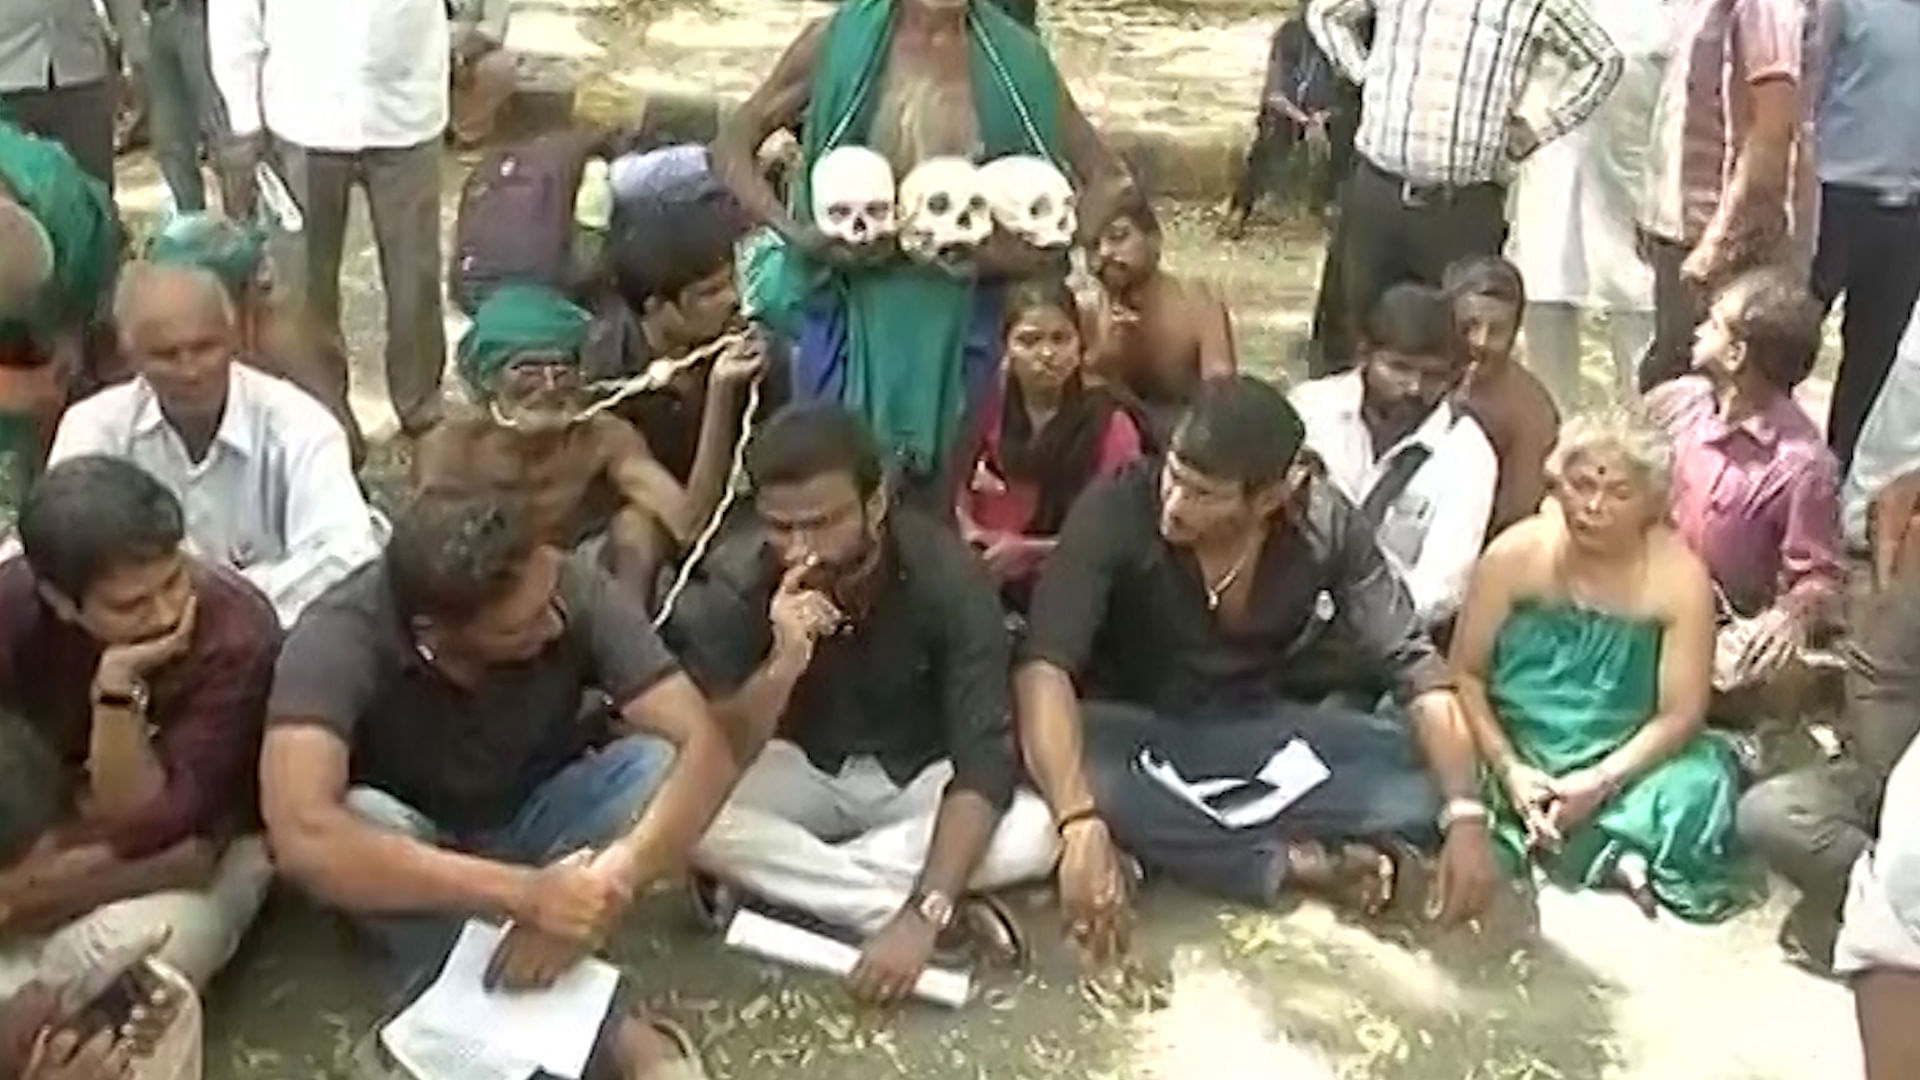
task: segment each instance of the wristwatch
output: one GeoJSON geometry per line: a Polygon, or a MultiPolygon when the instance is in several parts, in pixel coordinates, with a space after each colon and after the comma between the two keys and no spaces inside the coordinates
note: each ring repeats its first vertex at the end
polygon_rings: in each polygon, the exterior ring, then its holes
{"type": "Polygon", "coordinates": [[[144,715],[147,710],[150,698],[147,686],[141,682],[135,682],[126,691],[95,689],[92,700],[96,706],[118,709],[144,715]]]}
{"type": "Polygon", "coordinates": [[[945,893],[938,890],[929,890],[914,897],[912,901],[912,909],[937,930],[946,930],[952,923],[955,913],[955,905],[953,899],[945,893]]]}
{"type": "Polygon", "coordinates": [[[1489,810],[1480,800],[1465,797],[1451,799],[1446,803],[1439,815],[1437,822],[1438,828],[1443,835],[1449,832],[1454,825],[1462,821],[1475,821],[1485,823],[1489,818],[1489,810]]]}

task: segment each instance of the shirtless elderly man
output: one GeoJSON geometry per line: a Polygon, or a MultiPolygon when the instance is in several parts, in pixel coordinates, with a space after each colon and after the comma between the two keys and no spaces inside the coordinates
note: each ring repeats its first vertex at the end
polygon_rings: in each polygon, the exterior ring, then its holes
{"type": "Polygon", "coordinates": [[[751,215],[775,229],[789,252],[760,306],[782,329],[798,335],[795,396],[832,398],[859,412],[919,491],[951,506],[952,467],[968,440],[967,421],[991,386],[1001,349],[1000,280],[1031,273],[1057,258],[998,233],[966,266],[925,265],[897,258],[891,243],[854,247],[832,241],[810,220],[811,168],[829,149],[865,144],[886,157],[901,179],[929,157],[958,156],[978,163],[1011,154],[1033,154],[1063,163],[1079,190],[1081,236],[1097,236],[1130,181],[1073,100],[1037,36],[993,4],[976,0],[852,0],[802,32],[769,76],[723,127],[712,149],[715,169],[751,215]],[[802,132],[805,167],[797,172],[792,212],[770,185],[755,156],[763,140],[782,127],[802,132]]]}
{"type": "Polygon", "coordinates": [[[650,596],[655,571],[667,557],[691,539],[722,497],[731,463],[731,445],[742,392],[761,365],[757,347],[749,343],[724,353],[712,366],[698,453],[685,488],[655,458],[645,438],[628,422],[607,411],[586,415],[592,394],[581,373],[581,350],[587,339],[592,316],[557,292],[542,286],[512,285],[496,289],[478,311],[458,351],[458,371],[476,400],[476,407],[453,416],[422,439],[415,463],[415,486],[423,490],[509,494],[523,501],[533,516],[533,531],[544,542],[569,547],[602,544],[600,562],[637,597],[650,596]],[[615,507],[596,506],[596,496],[609,487],[619,502],[615,507]]]}

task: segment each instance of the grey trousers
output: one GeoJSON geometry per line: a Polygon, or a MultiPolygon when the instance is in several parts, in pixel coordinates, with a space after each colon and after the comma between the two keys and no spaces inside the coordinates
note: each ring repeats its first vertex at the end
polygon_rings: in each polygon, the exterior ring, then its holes
{"type": "Polygon", "coordinates": [[[227,126],[224,105],[214,84],[209,62],[205,0],[174,0],[152,9],[149,15],[149,58],[146,79],[152,137],[159,165],[176,207],[183,211],[200,211],[206,209],[206,189],[201,167],[202,153],[227,126]]]}
{"type": "MultiPolygon", "coordinates": [[[[369,208],[386,305],[385,369],[390,400],[405,433],[416,436],[439,419],[441,379],[447,357],[441,295],[440,197],[442,144],[438,137],[415,146],[343,152],[315,150],[277,139],[275,147],[285,182],[304,213],[305,227],[294,256],[281,268],[292,291],[303,300],[317,325],[341,341],[339,278],[352,188],[363,187],[369,208]]],[[[347,353],[344,348],[334,351],[344,365],[347,353]]]]}
{"type": "Polygon", "coordinates": [[[1770,867],[1802,891],[1804,905],[1837,919],[1853,863],[1872,844],[1881,791],[1866,769],[1855,762],[1843,760],[1808,767],[1770,778],[1747,791],[1737,806],[1737,828],[1743,842],[1763,858],[1770,867]]]}

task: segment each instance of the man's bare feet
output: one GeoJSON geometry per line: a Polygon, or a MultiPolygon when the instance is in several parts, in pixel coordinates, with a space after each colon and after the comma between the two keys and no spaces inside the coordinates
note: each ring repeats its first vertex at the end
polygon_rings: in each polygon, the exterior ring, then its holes
{"type": "Polygon", "coordinates": [[[1336,853],[1317,841],[1294,841],[1287,848],[1288,878],[1301,889],[1368,918],[1383,915],[1396,899],[1398,870],[1393,856],[1382,848],[1359,842],[1344,843],[1336,853]]]}

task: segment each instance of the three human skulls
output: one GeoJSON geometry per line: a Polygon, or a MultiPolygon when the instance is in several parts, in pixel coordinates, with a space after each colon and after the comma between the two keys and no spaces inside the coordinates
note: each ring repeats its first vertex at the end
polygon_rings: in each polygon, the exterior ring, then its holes
{"type": "Polygon", "coordinates": [[[811,198],[815,225],[829,237],[859,247],[891,236],[897,231],[895,179],[890,165],[882,155],[863,146],[843,145],[828,152],[815,164],[811,176],[811,198]]]}
{"type": "Polygon", "coordinates": [[[900,236],[900,248],[911,257],[926,262],[964,258],[988,239],[993,231],[993,218],[980,177],[980,170],[964,158],[943,156],[925,159],[908,174],[900,188],[900,204],[904,216],[900,236]]]}
{"type": "Polygon", "coordinates": [[[1002,229],[1030,245],[1040,248],[1062,248],[1071,244],[1077,227],[1076,198],[1071,182],[1051,162],[1039,157],[1024,155],[1009,155],[990,162],[978,171],[995,221],[1002,229]]]}

